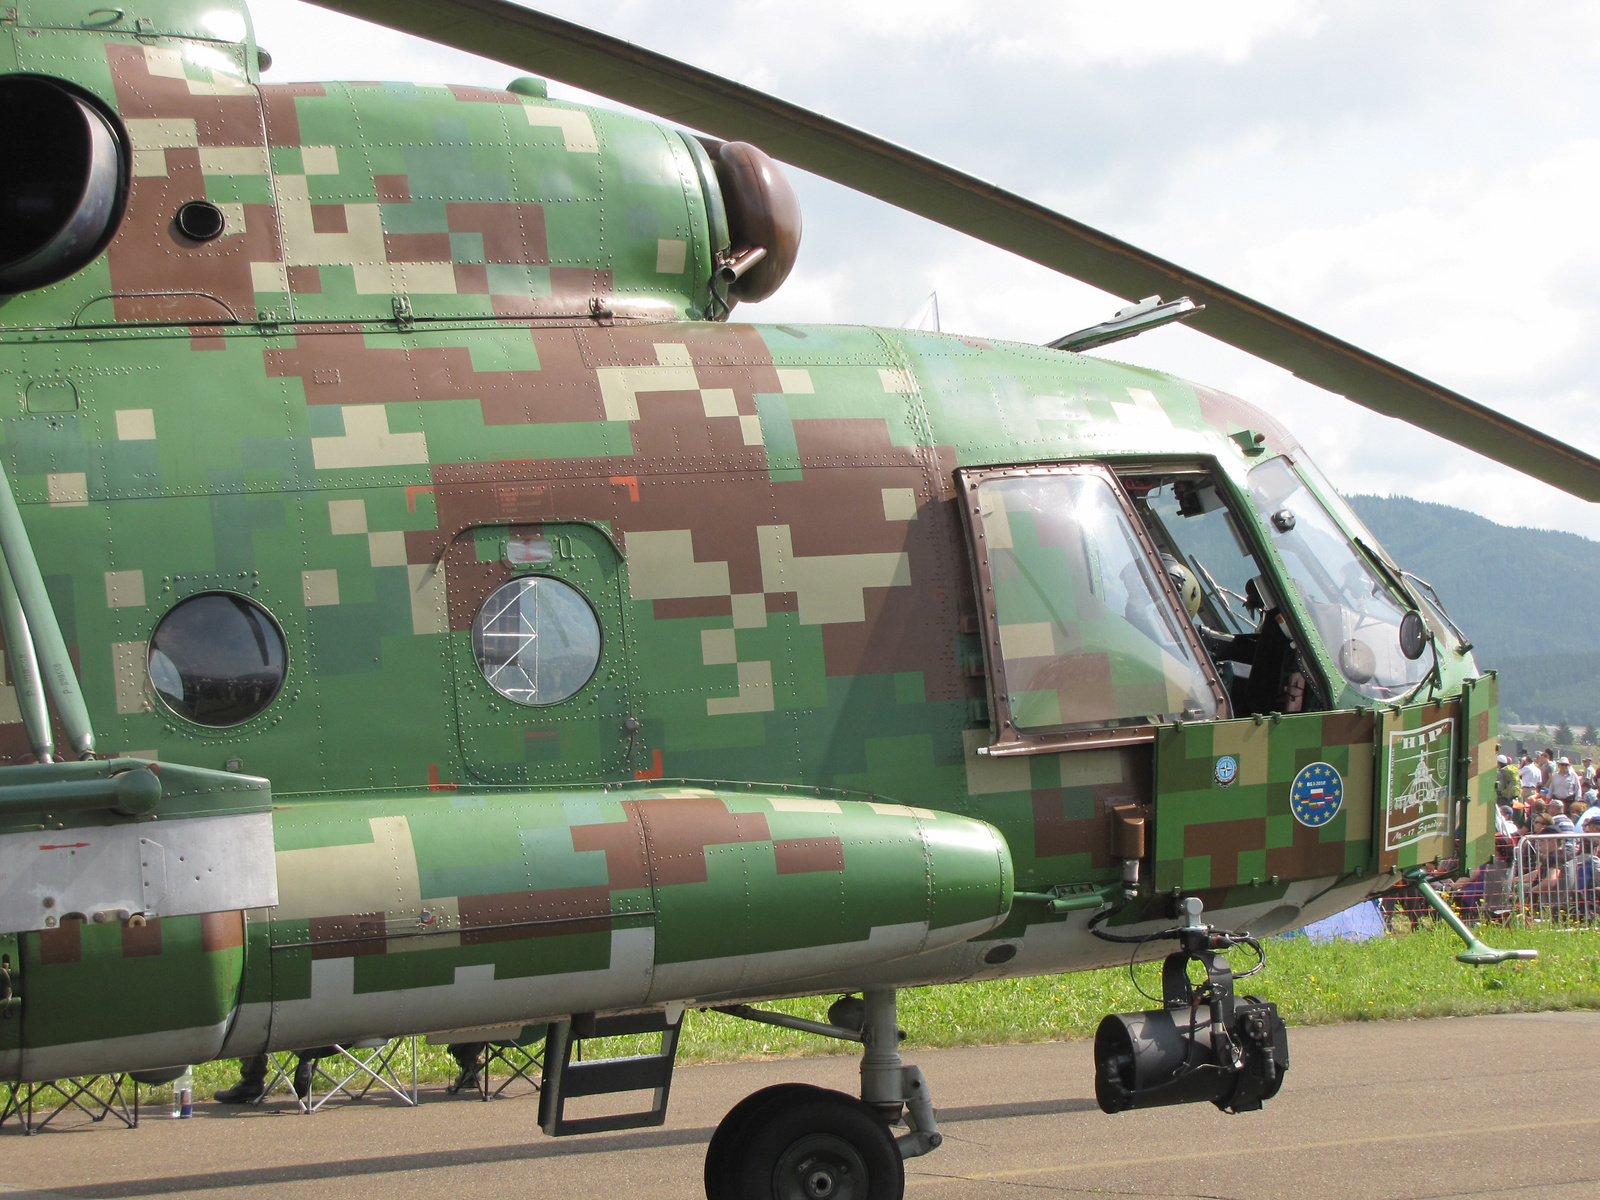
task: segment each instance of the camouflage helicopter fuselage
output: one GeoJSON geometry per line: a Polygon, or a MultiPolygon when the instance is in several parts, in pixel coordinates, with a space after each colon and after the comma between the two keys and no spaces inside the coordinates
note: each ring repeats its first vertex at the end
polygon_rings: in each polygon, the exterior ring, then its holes
{"type": "MultiPolygon", "coordinates": [[[[1304,457],[1284,429],[1242,401],[1148,370],[1037,347],[899,330],[729,323],[711,281],[730,234],[705,148],[669,127],[519,92],[391,84],[261,84],[241,11],[235,40],[169,2],[92,29],[87,5],[30,0],[0,22],[0,72],[59,79],[114,114],[127,168],[126,212],[106,250],[75,275],[0,304],[3,460],[81,679],[102,755],[161,764],[162,804],[147,814],[0,812],[0,938],[21,1004],[0,1027],[0,1079],[32,1079],[564,1016],[1089,968],[1124,957],[1086,924],[1131,857],[1142,860],[1141,894],[1112,924],[1157,929],[1174,894],[1199,895],[1219,923],[1271,932],[1339,910],[1420,860],[1486,856],[1494,683],[1437,627],[1427,691],[1380,704],[1353,685],[1250,499],[1253,469],[1304,457]],[[1094,464],[1118,481],[1199,472],[1223,496],[1276,598],[1319,712],[1244,711],[1224,696],[1199,720],[1164,702],[1173,680],[1145,676],[1059,616],[1008,620],[1006,555],[1047,567],[1049,538],[1027,554],[998,540],[983,481],[1037,464],[1094,464]],[[280,682],[210,680],[265,699],[237,722],[189,719],[151,655],[158,626],[187,600],[236,596],[281,636],[280,682]],[[485,605],[510,583],[550,579],[583,597],[597,630],[587,682],[552,703],[531,683],[509,696],[483,667],[485,605]],[[1386,837],[1396,737],[1443,724],[1447,802],[1427,837],[1386,837]],[[1057,705],[1178,712],[1160,722],[1026,721],[1004,673],[1024,638],[1050,637],[1057,705]],[[1336,770],[1342,797],[1326,822],[1303,821],[1301,775],[1314,763],[1336,770]],[[173,214],[194,199],[214,204],[227,226],[209,241],[183,236],[173,214]],[[1129,852],[1118,831],[1142,820],[1151,836],[1129,852]]],[[[14,703],[0,742],[11,763],[31,761],[14,703]]]]}

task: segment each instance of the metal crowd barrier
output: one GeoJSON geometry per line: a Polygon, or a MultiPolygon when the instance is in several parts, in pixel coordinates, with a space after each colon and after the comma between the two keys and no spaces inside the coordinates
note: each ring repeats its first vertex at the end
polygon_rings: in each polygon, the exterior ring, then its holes
{"type": "Polygon", "coordinates": [[[1508,899],[1512,918],[1557,927],[1593,926],[1600,922],[1600,834],[1527,834],[1517,844],[1507,882],[1508,899]]]}

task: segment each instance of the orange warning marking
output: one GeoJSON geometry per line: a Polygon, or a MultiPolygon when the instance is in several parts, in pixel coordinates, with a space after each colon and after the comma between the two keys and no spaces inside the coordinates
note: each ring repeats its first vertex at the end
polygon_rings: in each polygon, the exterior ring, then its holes
{"type": "Polygon", "coordinates": [[[434,485],[408,485],[405,490],[408,511],[416,512],[416,497],[420,494],[434,494],[434,485]]]}
{"type": "Polygon", "coordinates": [[[608,479],[612,484],[623,485],[627,487],[631,503],[640,500],[638,477],[631,476],[613,476],[608,479]]]}
{"type": "Polygon", "coordinates": [[[429,786],[430,791],[446,791],[457,790],[458,784],[451,782],[441,782],[437,765],[430,763],[428,768],[429,786]]]}
{"type": "Polygon", "coordinates": [[[645,770],[635,771],[635,780],[650,780],[662,778],[664,773],[662,751],[654,748],[651,752],[652,758],[652,768],[645,770]]]}

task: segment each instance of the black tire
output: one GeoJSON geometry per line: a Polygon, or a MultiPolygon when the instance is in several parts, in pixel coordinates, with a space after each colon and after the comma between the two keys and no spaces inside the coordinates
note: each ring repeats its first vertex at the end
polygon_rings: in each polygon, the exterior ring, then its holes
{"type": "Polygon", "coordinates": [[[769,1106],[812,1094],[835,1094],[813,1085],[798,1083],[784,1083],[763,1088],[739,1101],[724,1117],[713,1134],[707,1149],[704,1166],[704,1184],[707,1200],[742,1200],[736,1186],[736,1176],[739,1166],[737,1151],[746,1144],[749,1127],[769,1106]]]}
{"type": "Polygon", "coordinates": [[[903,1162],[889,1128],[873,1109],[844,1093],[826,1092],[786,1097],[757,1111],[747,1126],[744,1145],[737,1151],[738,1169],[734,1174],[739,1200],[903,1200],[905,1184],[903,1162]]]}

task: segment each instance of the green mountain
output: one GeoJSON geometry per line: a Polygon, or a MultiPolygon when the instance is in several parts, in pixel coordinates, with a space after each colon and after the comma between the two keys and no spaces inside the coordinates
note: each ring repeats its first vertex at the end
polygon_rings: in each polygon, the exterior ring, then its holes
{"type": "Polygon", "coordinates": [[[1453,507],[1396,496],[1355,495],[1348,502],[1400,565],[1433,585],[1455,621],[1473,642],[1479,665],[1500,671],[1502,718],[1554,724],[1564,718],[1575,725],[1588,725],[1600,717],[1600,543],[1574,534],[1502,525],[1453,507]]]}

